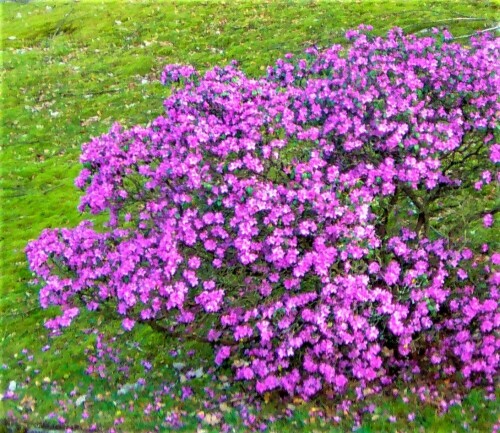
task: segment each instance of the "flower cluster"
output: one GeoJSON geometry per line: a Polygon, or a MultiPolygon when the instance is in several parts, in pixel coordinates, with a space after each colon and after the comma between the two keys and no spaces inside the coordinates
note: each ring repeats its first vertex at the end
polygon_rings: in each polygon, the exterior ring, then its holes
{"type": "MultiPolygon", "coordinates": [[[[367,26],[348,32],[349,48],[336,45],[322,52],[310,47],[301,59],[288,55],[268,69],[267,76],[256,80],[243,75],[235,63],[200,74],[190,67],[175,65],[167,66],[161,80],[181,85],[164,102],[165,114],[146,125],[125,130],[116,123],[109,132],[84,145],[81,160],[84,167],[75,184],[85,191],[79,210],[110,214],[106,230],[96,230],[88,220],[74,229],[47,230],[26,248],[30,266],[43,283],[40,294],[41,306],[60,305],[64,313],[46,324],[52,328],[68,326],[80,309],[114,311],[127,331],[142,323],[178,338],[191,338],[213,344],[216,365],[232,366],[236,379],[249,382],[259,394],[279,390],[308,399],[320,393],[337,394],[351,387],[359,397],[381,390],[396,379],[410,380],[423,372],[455,381],[461,374],[468,386],[494,381],[500,366],[499,255],[489,246],[465,245],[447,224],[454,217],[447,204],[473,193],[487,206],[498,181],[498,115],[499,109],[498,40],[486,34],[472,39],[470,48],[454,43],[447,32],[424,38],[404,35],[400,29],[392,29],[386,37],[374,37],[367,26]]],[[[494,227],[494,208],[470,217],[469,223],[494,227]]]]}

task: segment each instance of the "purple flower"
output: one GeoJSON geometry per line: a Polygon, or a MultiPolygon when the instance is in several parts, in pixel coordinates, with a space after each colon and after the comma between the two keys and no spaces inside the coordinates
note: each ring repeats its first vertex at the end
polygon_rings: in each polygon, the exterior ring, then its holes
{"type": "Polygon", "coordinates": [[[384,274],[384,281],[389,285],[393,285],[397,283],[400,275],[401,269],[399,263],[395,261],[391,261],[387,267],[384,274]]]}
{"type": "Polygon", "coordinates": [[[217,352],[215,359],[215,363],[218,365],[221,365],[223,361],[229,357],[230,355],[230,347],[226,346],[222,346],[217,352]]]}
{"type": "Polygon", "coordinates": [[[494,221],[493,215],[490,212],[483,217],[483,223],[484,227],[488,228],[492,226],[494,221]]]}
{"type": "Polygon", "coordinates": [[[126,318],[122,320],[122,327],[127,331],[131,331],[135,325],[135,321],[131,319],[127,318],[126,318]]]}

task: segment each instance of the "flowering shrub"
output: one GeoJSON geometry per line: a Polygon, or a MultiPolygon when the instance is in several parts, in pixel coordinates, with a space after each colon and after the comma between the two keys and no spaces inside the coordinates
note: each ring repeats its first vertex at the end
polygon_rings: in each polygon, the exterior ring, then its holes
{"type": "Polygon", "coordinates": [[[84,191],[79,210],[110,214],[106,230],[96,230],[88,220],[73,229],[46,230],[26,248],[30,265],[41,283],[40,306],[61,305],[63,314],[45,323],[51,330],[69,326],[81,308],[106,311],[120,319],[125,330],[145,323],[174,337],[212,343],[216,365],[232,366],[235,379],[249,382],[259,394],[275,390],[308,399],[320,393],[337,394],[353,388],[359,397],[381,390],[396,379],[410,380],[423,372],[453,381],[462,376],[468,386],[493,382],[500,368],[499,257],[491,245],[467,244],[462,229],[477,223],[494,228],[495,209],[491,203],[499,177],[494,164],[500,162],[497,125],[499,105],[498,40],[486,35],[472,39],[470,48],[454,43],[447,32],[423,39],[405,35],[393,28],[385,38],[375,37],[363,26],[346,34],[350,48],[335,45],[322,53],[311,47],[300,60],[288,55],[268,69],[266,78],[249,79],[233,64],[201,74],[188,66],[170,65],[163,71],[162,82],[177,87],[164,103],[166,113],[147,126],[125,130],[116,123],[108,133],[84,145],[81,158],[84,167],[75,184],[84,191]],[[482,202],[480,212],[462,212],[462,227],[455,225],[464,193],[482,202]]]}

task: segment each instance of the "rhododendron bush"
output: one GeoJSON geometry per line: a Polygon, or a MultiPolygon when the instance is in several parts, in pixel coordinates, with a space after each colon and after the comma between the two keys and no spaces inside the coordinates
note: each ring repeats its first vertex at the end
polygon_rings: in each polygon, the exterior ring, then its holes
{"type": "Polygon", "coordinates": [[[125,129],[118,125],[83,146],[81,161],[84,166],[75,184],[84,191],[79,210],[110,214],[107,225],[98,228],[86,220],[74,229],[47,229],[26,248],[30,265],[40,284],[41,307],[61,306],[61,315],[45,322],[53,330],[69,326],[81,309],[105,311],[127,330],[147,325],[176,339],[211,343],[216,366],[232,368],[234,379],[244,381],[258,393],[281,391],[307,399],[317,395],[336,395],[352,389],[361,398],[396,381],[428,376],[474,385],[493,384],[499,372],[500,351],[499,274],[500,255],[493,244],[477,243],[464,235],[474,226],[493,234],[500,153],[497,124],[499,109],[498,40],[487,34],[473,38],[467,47],[454,42],[447,32],[424,38],[403,35],[400,29],[392,29],[386,37],[376,37],[364,26],[347,33],[348,48],[337,45],[321,52],[312,47],[298,58],[287,54],[258,79],[249,78],[233,64],[201,74],[190,66],[168,65],[161,78],[173,91],[164,102],[165,113],[147,125],[125,129]],[[465,195],[482,206],[472,210],[460,207],[465,195]]]}

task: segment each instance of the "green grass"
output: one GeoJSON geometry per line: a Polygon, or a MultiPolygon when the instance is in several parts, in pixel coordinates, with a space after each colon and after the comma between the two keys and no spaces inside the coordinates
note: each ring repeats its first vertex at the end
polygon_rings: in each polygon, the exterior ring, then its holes
{"type": "MultiPolygon", "coordinates": [[[[228,2],[82,1],[78,2],[34,1],[26,5],[11,3],[1,4],[2,83],[0,152],[1,156],[0,196],[1,203],[0,258],[0,362],[0,392],[13,380],[20,380],[26,364],[19,365],[19,352],[25,347],[36,354],[33,364],[41,370],[38,376],[57,380],[70,391],[76,384],[90,381],[82,372],[86,361],[81,350],[93,339],[81,335],[78,330],[90,325],[94,316],[84,316],[76,327],[54,342],[52,351],[40,352],[46,340],[42,321],[54,312],[39,310],[36,289],[29,284],[30,276],[24,253],[26,243],[48,227],[75,226],[83,217],[76,212],[79,196],[72,183],[80,169],[78,159],[81,144],[104,132],[117,120],[127,126],[146,123],[162,112],[162,101],[168,92],[157,82],[162,68],[166,63],[189,63],[202,70],[237,59],[248,75],[257,76],[276,59],[288,52],[299,53],[312,44],[324,47],[342,41],[343,32],[362,23],[373,25],[379,34],[396,25],[408,32],[423,32],[433,26],[448,26],[456,37],[495,25],[498,19],[499,3],[481,0],[443,1],[404,0],[400,1],[366,1],[228,2]]],[[[410,424],[403,419],[411,410],[400,401],[389,398],[382,401],[379,413],[367,418],[363,432],[402,431],[420,432],[485,431],[495,422],[497,407],[474,394],[463,407],[441,418],[432,409],[412,408],[418,413],[417,422],[410,424]],[[389,424],[384,411],[400,415],[396,424],[389,424]]],[[[288,425],[277,423],[273,428],[277,431],[300,429],[306,431],[343,431],[341,427],[321,426],[320,421],[308,422],[307,406],[288,425]]],[[[34,419],[41,420],[57,406],[57,398],[33,383],[27,388],[36,401],[34,419]]],[[[116,412],[106,399],[96,403],[97,422],[109,424],[116,412]]],[[[155,346],[156,335],[142,329],[140,339],[155,346]]],[[[137,428],[147,422],[139,415],[128,424],[137,428]]],[[[170,363],[159,350],[156,360],[163,366],[170,363]]],[[[13,406],[0,404],[0,419],[13,406]]],[[[100,383],[99,393],[111,392],[106,383],[100,383]]],[[[161,374],[170,374],[167,367],[161,374]]]]}

